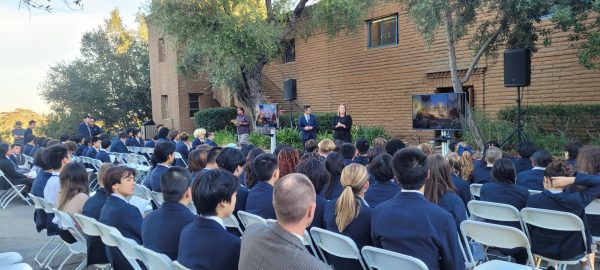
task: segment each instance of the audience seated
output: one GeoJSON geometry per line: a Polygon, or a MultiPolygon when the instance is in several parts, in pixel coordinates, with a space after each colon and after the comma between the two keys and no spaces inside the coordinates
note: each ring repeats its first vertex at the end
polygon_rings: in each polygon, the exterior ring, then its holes
{"type": "Polygon", "coordinates": [[[98,137],[92,137],[92,138],[90,141],[91,146],[87,149],[85,156],[95,159],[97,154],[97,153],[101,147],[101,139],[98,137]]]}
{"type": "MultiPolygon", "coordinates": [[[[468,203],[471,199],[471,195],[469,183],[461,177],[461,171],[473,170],[472,169],[473,165],[471,160],[467,161],[468,166],[464,166],[462,157],[457,153],[450,153],[445,157],[451,167],[451,179],[453,183],[456,188],[457,195],[459,195],[463,201],[466,207],[468,203]]],[[[470,171],[467,173],[470,177],[470,171]]]]}
{"type": "Polygon", "coordinates": [[[161,192],[161,178],[162,174],[166,172],[171,166],[174,160],[175,145],[167,142],[159,142],[154,149],[153,162],[155,166],[146,178],[143,184],[151,190],[157,192],[161,192]]]}
{"type": "Polygon", "coordinates": [[[494,162],[502,157],[502,151],[496,147],[492,146],[487,149],[485,156],[485,162],[488,164],[484,167],[479,167],[474,170],[472,174],[472,183],[482,184],[492,182],[492,178],[491,173],[494,162]]]}
{"type": "MultiPolygon", "coordinates": [[[[375,146],[373,147],[367,151],[367,156],[370,162],[376,158],[378,156],[387,153],[383,147],[375,146]]],[[[370,184],[372,184],[372,180],[374,179],[370,179],[370,184]]],[[[369,169],[368,166],[367,169],[369,169]]]]}
{"type": "Polygon", "coordinates": [[[273,187],[275,183],[279,178],[279,166],[277,157],[269,153],[265,153],[256,157],[252,162],[251,166],[252,166],[257,178],[257,183],[249,192],[246,204],[246,209],[245,211],[259,216],[265,219],[276,219],[275,212],[272,202],[273,200],[273,187]]]}
{"type": "Polygon", "coordinates": [[[214,169],[218,169],[219,167],[216,160],[219,155],[223,149],[223,148],[216,146],[218,147],[211,147],[213,148],[209,150],[207,156],[207,160],[206,167],[201,171],[203,172],[208,171],[214,169]]]}
{"type": "Polygon", "coordinates": [[[392,156],[386,153],[376,157],[369,165],[370,173],[370,186],[365,195],[365,200],[371,208],[375,208],[379,204],[392,198],[400,191],[400,187],[393,181],[394,177],[392,167],[392,156]]]}
{"type": "Polygon", "coordinates": [[[246,228],[242,240],[238,270],[277,269],[333,269],[307,251],[301,239],[306,229],[312,222],[315,212],[316,205],[315,200],[316,195],[315,190],[308,178],[302,174],[292,173],[282,178],[275,183],[273,204],[275,208],[277,223],[265,225],[261,224],[254,224],[246,228]]]}
{"type": "Polygon", "coordinates": [[[152,250],[166,255],[173,260],[177,260],[178,254],[180,235],[183,228],[194,220],[194,215],[186,206],[192,202],[191,186],[191,175],[186,169],[179,167],[170,167],[161,177],[160,183],[163,196],[164,202],[159,208],[148,215],[144,220],[142,227],[142,241],[144,246],[152,250]]]}
{"type": "Polygon", "coordinates": [[[322,139],[318,144],[318,152],[320,156],[320,161],[324,162],[327,156],[333,151],[334,151],[336,146],[335,145],[333,141],[329,139],[322,139]]]}
{"type": "MultiPolygon", "coordinates": [[[[224,148],[216,158],[216,162],[219,168],[228,171],[234,175],[239,178],[245,164],[245,159],[242,154],[240,150],[233,148],[224,148]]],[[[234,214],[237,215],[237,211],[246,209],[246,203],[249,191],[247,188],[240,184],[237,191],[235,207],[234,214]]]]}
{"type": "MultiPolygon", "coordinates": [[[[199,180],[195,181],[192,190],[193,202],[199,215],[194,217],[192,222],[183,228],[179,240],[179,247],[177,261],[187,268],[194,269],[208,269],[233,270],[238,269],[238,263],[240,256],[240,238],[228,232],[224,226],[223,219],[233,214],[236,201],[236,192],[239,188],[240,184],[239,178],[224,170],[216,169],[200,175],[199,180]]],[[[260,250],[256,248],[252,254],[260,250]]]]}
{"type": "MultiPolygon", "coordinates": [[[[255,148],[251,150],[250,150],[246,156],[246,163],[244,167],[244,169],[241,175],[240,174],[240,179],[246,187],[250,189],[254,187],[259,180],[257,178],[254,167],[253,166],[253,160],[258,156],[265,153],[261,148],[255,148]]],[[[277,159],[277,156],[274,157],[277,159]]]]}
{"type": "Polygon", "coordinates": [[[105,140],[101,140],[101,147],[96,155],[96,159],[100,160],[103,163],[112,163],[109,152],[108,151],[111,146],[111,141],[107,139],[103,139],[105,140]]]}
{"type": "Polygon", "coordinates": [[[35,140],[34,142],[35,137],[31,134],[24,136],[23,154],[30,156],[34,156],[33,155],[31,152],[32,150],[35,146],[35,140]]]}
{"type": "Polygon", "coordinates": [[[393,156],[397,151],[402,149],[406,147],[405,143],[398,139],[392,139],[386,143],[384,148],[389,155],[393,156]]]}
{"type": "Polygon", "coordinates": [[[304,175],[308,177],[312,184],[315,189],[316,195],[316,207],[314,217],[310,227],[314,227],[325,228],[325,224],[323,219],[324,215],[324,211],[327,203],[328,202],[326,198],[320,194],[330,180],[330,176],[326,170],[325,165],[316,158],[310,158],[300,162],[296,168],[296,172],[304,175]]]}
{"type": "Polygon", "coordinates": [[[160,142],[166,142],[170,141],[168,138],[168,137],[170,130],[166,127],[160,127],[162,128],[158,129],[157,136],[157,143],[160,142]]]}
{"type": "MultiPolygon", "coordinates": [[[[586,146],[581,148],[578,152],[576,164],[575,168],[580,172],[595,175],[600,175],[600,147],[596,146],[586,146]]],[[[591,228],[591,234],[594,236],[600,236],[600,216],[596,215],[585,215],[591,228]]],[[[600,196],[596,196],[598,200],[600,196]]]]}
{"type": "Polygon", "coordinates": [[[369,149],[369,145],[368,141],[362,138],[358,138],[360,139],[357,139],[355,144],[357,152],[353,159],[353,162],[356,163],[366,166],[369,164],[368,154],[367,153],[369,149]]]}
{"type": "Polygon", "coordinates": [[[425,190],[424,195],[429,201],[441,207],[450,213],[456,222],[456,228],[459,228],[461,222],[467,219],[467,212],[463,200],[457,195],[455,187],[451,179],[451,168],[447,161],[440,155],[435,154],[428,156],[429,177],[425,184],[425,190]]]}
{"type": "Polygon", "coordinates": [[[379,205],[372,211],[371,234],[374,246],[416,257],[424,262],[429,269],[465,269],[465,264],[459,246],[456,224],[451,214],[437,205],[428,201],[423,195],[425,182],[428,174],[427,156],[416,148],[400,149],[394,156],[392,162],[395,177],[402,189],[394,198],[379,205]]]}
{"type": "Polygon", "coordinates": [[[62,144],[67,148],[69,154],[72,155],[74,154],[77,149],[77,144],[72,141],[67,141],[62,144]]]}
{"type": "Polygon", "coordinates": [[[330,175],[330,179],[329,184],[326,189],[323,189],[320,194],[328,200],[337,199],[341,194],[343,190],[340,180],[341,173],[344,167],[344,159],[342,154],[335,152],[331,152],[327,157],[325,161],[325,167],[327,171],[330,175]]]}
{"type": "MultiPolygon", "coordinates": [[[[180,140],[176,143],[176,152],[180,153],[181,156],[183,160],[187,163],[190,149],[190,146],[188,146],[188,142],[189,136],[187,133],[183,132],[179,135],[180,140]]],[[[179,162],[177,162],[179,166],[184,166],[184,164],[183,163],[179,164],[179,162]]]]}
{"type": "Polygon", "coordinates": [[[552,155],[546,150],[537,150],[531,157],[531,161],[533,168],[529,170],[523,171],[518,173],[516,183],[531,190],[536,190],[543,191],[544,189],[543,184],[545,167],[553,161],[552,155]]]}
{"type": "Polygon", "coordinates": [[[518,174],[524,171],[531,170],[532,168],[531,158],[534,153],[538,150],[537,146],[531,141],[521,141],[517,146],[518,157],[513,158],[512,160],[514,163],[518,174]]]}
{"type": "Polygon", "coordinates": [[[77,146],[77,148],[73,154],[76,156],[82,156],[83,150],[85,149],[84,140],[83,136],[79,134],[73,136],[73,141],[77,146]]]}
{"type": "MultiPolygon", "coordinates": [[[[135,188],[135,170],[124,166],[117,166],[107,169],[105,187],[108,194],[105,204],[101,210],[99,222],[115,228],[125,237],[133,240],[142,245],[141,231],[143,220],[142,216],[138,208],[128,203],[127,197],[133,196],[135,188]]],[[[113,269],[133,269],[128,261],[117,247],[106,247],[106,251],[113,269]]]]}
{"type": "Polygon", "coordinates": [[[291,147],[286,147],[282,149],[281,150],[276,157],[278,157],[279,167],[281,177],[294,172],[296,167],[300,160],[300,157],[297,150],[291,147]]]}
{"type": "Polygon", "coordinates": [[[304,147],[305,153],[316,153],[318,149],[318,144],[316,140],[314,139],[309,139],[304,143],[304,147]]]}
{"type": "Polygon", "coordinates": [[[207,132],[207,138],[204,142],[212,147],[218,147],[217,143],[214,141],[215,135],[215,133],[213,132],[207,132]]]}
{"type": "MultiPolygon", "coordinates": [[[[106,170],[114,166],[112,163],[104,163],[99,169],[97,176],[97,180],[99,187],[91,197],[84,203],[82,210],[82,215],[99,220],[101,211],[107,199],[107,192],[105,188],[106,178],[106,170]]],[[[99,236],[86,236],[88,266],[96,264],[107,264],[109,261],[106,252],[106,247],[99,236]]]]}
{"type": "Polygon", "coordinates": [[[150,139],[146,141],[145,140],[144,147],[153,148],[155,147],[156,142],[158,139],[158,137],[156,136],[154,136],[153,139],[150,139]]]}
{"type": "Polygon", "coordinates": [[[127,134],[122,132],[118,134],[118,140],[117,140],[112,144],[110,148],[110,152],[117,153],[126,153],[130,152],[128,151],[126,146],[125,143],[127,139],[127,134]]]}
{"type": "MultiPolygon", "coordinates": [[[[483,168],[487,166],[487,163],[485,159],[487,152],[487,150],[491,147],[493,147],[500,148],[500,144],[496,141],[495,140],[492,140],[485,142],[483,151],[482,152],[482,159],[474,161],[474,170],[481,168],[483,168]]],[[[532,154],[535,150],[530,153],[532,154]]]]}
{"type": "Polygon", "coordinates": [[[576,140],[575,140],[568,143],[565,148],[565,151],[567,155],[567,160],[566,160],[574,169],[576,166],[576,162],[578,155],[579,151],[583,146],[583,145],[580,141],[576,140]]]}
{"type": "Polygon", "coordinates": [[[125,143],[126,146],[139,147],[144,147],[144,141],[141,136],[142,136],[142,134],[139,129],[133,128],[131,130],[131,137],[127,138],[126,142],[125,143]]]}
{"type": "MultiPolygon", "coordinates": [[[[43,162],[41,152],[42,154],[43,150],[42,151],[38,151],[34,157],[34,165],[39,169],[36,177],[33,181],[31,190],[31,194],[43,198],[44,196],[43,191],[48,180],[52,175],[52,171],[50,167],[43,162]]],[[[39,232],[42,230],[47,228],[47,217],[45,211],[42,209],[36,209],[34,213],[34,223],[35,221],[37,231],[39,232]]]]}
{"type": "Polygon", "coordinates": [[[377,137],[373,139],[373,148],[377,147],[384,148],[387,143],[387,139],[386,139],[382,137],[377,137]]]}
{"type": "MultiPolygon", "coordinates": [[[[70,163],[65,165],[60,174],[60,182],[61,190],[58,199],[57,209],[72,215],[76,213],[81,214],[85,202],[89,199],[88,176],[86,169],[83,165],[76,163],[70,163]]],[[[62,231],[59,235],[64,240],[69,243],[73,243],[77,240],[67,231],[62,231]]],[[[55,223],[59,223],[57,219],[55,223]]]]}
{"type": "Polygon", "coordinates": [[[424,153],[429,156],[429,155],[433,155],[435,153],[434,148],[430,145],[432,144],[426,143],[422,143],[416,146],[416,148],[420,150],[424,153]]]}
{"type": "MultiPolygon", "coordinates": [[[[326,225],[326,229],[333,232],[342,234],[351,238],[356,244],[359,250],[365,246],[372,246],[371,233],[371,214],[372,210],[368,203],[364,200],[365,194],[369,188],[368,173],[365,167],[360,164],[350,164],[343,169],[340,180],[345,189],[337,200],[332,200],[328,202],[324,213],[324,220],[326,225]]],[[[345,259],[333,256],[327,256],[327,261],[333,265],[336,269],[363,269],[358,260],[345,259]]]]}
{"type": "Polygon", "coordinates": [[[194,130],[193,134],[195,138],[192,143],[192,149],[195,149],[200,145],[204,144],[205,139],[206,135],[206,130],[203,128],[199,128],[195,130],[194,130]]]}
{"type": "Polygon", "coordinates": [[[191,151],[188,156],[188,168],[191,174],[192,184],[197,178],[204,170],[206,166],[207,162],[207,156],[208,152],[202,149],[198,149],[191,151]]]}
{"type": "Polygon", "coordinates": [[[168,134],[167,139],[168,137],[168,141],[172,143],[172,144],[176,146],[177,142],[181,141],[180,140],[180,132],[176,130],[171,130],[168,134]]]}
{"type": "Polygon", "coordinates": [[[10,149],[12,153],[9,157],[12,161],[12,162],[18,166],[21,166],[25,164],[26,162],[26,160],[21,151],[22,149],[20,144],[13,144],[9,147],[12,149],[10,149]]]}
{"type": "Polygon", "coordinates": [[[341,153],[344,159],[344,166],[346,166],[352,163],[353,163],[353,159],[356,153],[356,148],[353,144],[349,143],[343,143],[341,147],[339,152],[341,153]]]}
{"type": "MultiPolygon", "coordinates": [[[[0,171],[2,171],[7,179],[14,185],[27,185],[24,191],[25,195],[31,188],[33,180],[29,177],[17,171],[18,167],[9,157],[11,155],[9,145],[4,143],[0,143],[0,171]]],[[[10,188],[10,185],[2,179],[0,182],[0,190],[5,190],[10,188]]]]}
{"type": "Polygon", "coordinates": [[[48,180],[45,186],[43,191],[44,195],[43,197],[49,202],[55,206],[58,204],[59,193],[61,189],[60,182],[60,173],[63,169],[66,164],[70,162],[70,156],[68,155],[68,151],[64,146],[60,145],[54,145],[49,147],[42,152],[42,159],[45,164],[52,170],[52,176],[48,180]]]}

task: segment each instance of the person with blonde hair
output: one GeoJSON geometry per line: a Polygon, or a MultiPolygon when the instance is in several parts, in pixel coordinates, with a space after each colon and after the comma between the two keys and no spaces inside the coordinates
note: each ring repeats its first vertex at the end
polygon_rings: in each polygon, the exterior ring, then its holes
{"type": "MultiPolygon", "coordinates": [[[[451,179],[456,189],[457,194],[460,196],[466,206],[471,199],[471,195],[470,188],[468,181],[463,178],[461,173],[463,170],[463,163],[460,155],[454,152],[450,152],[446,157],[446,159],[451,168],[451,179]]],[[[472,161],[470,164],[472,167],[472,161]]],[[[470,171],[468,174],[470,175],[470,171]]]]}
{"type": "Polygon", "coordinates": [[[417,149],[421,150],[424,153],[429,156],[430,155],[434,154],[434,150],[432,146],[428,143],[422,143],[418,145],[417,144],[417,149]]]}
{"type": "Polygon", "coordinates": [[[373,147],[379,147],[384,148],[387,143],[387,140],[385,138],[381,137],[375,137],[377,138],[373,139],[373,147]]]}
{"type": "Polygon", "coordinates": [[[203,128],[199,128],[195,130],[194,129],[193,135],[195,138],[193,142],[192,143],[192,148],[194,148],[195,150],[196,147],[205,143],[205,139],[207,131],[203,128]]]}
{"type": "MultiPolygon", "coordinates": [[[[325,209],[324,216],[325,225],[327,230],[347,236],[353,239],[359,249],[364,246],[372,246],[371,233],[371,213],[372,209],[364,199],[365,194],[369,187],[369,175],[365,167],[357,163],[353,163],[348,165],[343,169],[340,180],[343,187],[342,193],[338,199],[329,201],[325,209]]],[[[361,265],[355,260],[344,259],[332,256],[327,256],[328,262],[332,264],[336,269],[362,269],[361,265]]]]}
{"type": "Polygon", "coordinates": [[[328,154],[335,150],[336,146],[334,142],[332,140],[328,139],[322,139],[318,144],[318,152],[320,156],[320,160],[322,161],[326,158],[328,154]]]}

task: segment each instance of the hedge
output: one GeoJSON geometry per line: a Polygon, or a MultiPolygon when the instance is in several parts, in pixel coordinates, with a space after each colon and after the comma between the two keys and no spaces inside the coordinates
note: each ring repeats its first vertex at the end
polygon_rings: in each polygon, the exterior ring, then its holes
{"type": "Polygon", "coordinates": [[[197,127],[205,128],[208,131],[230,130],[231,131],[235,129],[234,125],[230,121],[236,118],[237,114],[237,109],[234,107],[221,107],[217,108],[211,108],[199,111],[195,113],[194,118],[196,126],[197,127]]]}

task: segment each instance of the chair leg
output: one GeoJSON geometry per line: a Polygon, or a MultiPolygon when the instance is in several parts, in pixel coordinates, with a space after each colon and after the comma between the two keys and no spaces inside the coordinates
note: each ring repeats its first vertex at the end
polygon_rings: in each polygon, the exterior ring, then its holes
{"type": "Polygon", "coordinates": [[[62,247],[62,242],[61,242],[56,246],[49,252],[41,263],[40,267],[45,267],[49,264],[49,260],[52,256],[54,254],[62,247]]]}
{"type": "Polygon", "coordinates": [[[71,251],[69,254],[63,261],[60,265],[58,269],[58,270],[62,270],[63,267],[70,258],[71,258],[73,254],[71,251]]]}
{"type": "Polygon", "coordinates": [[[45,266],[46,269],[52,270],[51,266],[50,266],[55,257],[65,245],[61,241],[61,243],[53,252],[48,259],[48,261],[45,266]]]}
{"type": "Polygon", "coordinates": [[[85,258],[77,267],[75,270],[82,270],[86,268],[87,264],[87,258],[85,258]]]}
{"type": "Polygon", "coordinates": [[[51,243],[53,239],[51,237],[36,253],[34,257],[34,261],[41,267],[43,264],[44,263],[40,262],[38,257],[40,256],[42,251],[51,243]]]}

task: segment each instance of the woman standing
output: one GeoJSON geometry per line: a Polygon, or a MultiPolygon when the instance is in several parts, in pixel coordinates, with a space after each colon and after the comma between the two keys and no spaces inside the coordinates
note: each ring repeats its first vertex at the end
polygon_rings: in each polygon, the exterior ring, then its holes
{"type": "Polygon", "coordinates": [[[334,140],[340,140],[348,143],[352,143],[352,136],[351,132],[352,124],[352,120],[351,116],[346,113],[346,107],[344,104],[340,104],[338,111],[338,116],[334,117],[332,121],[332,128],[334,131],[333,136],[334,140]]]}

